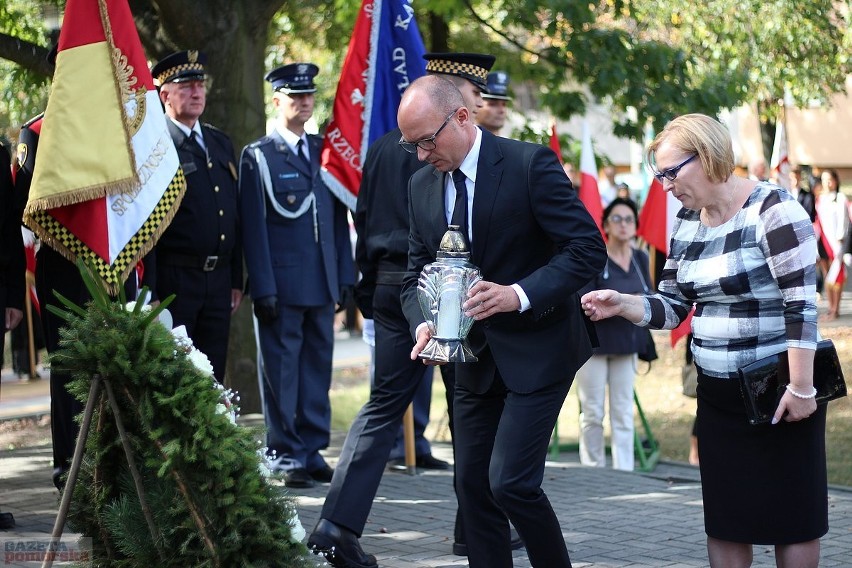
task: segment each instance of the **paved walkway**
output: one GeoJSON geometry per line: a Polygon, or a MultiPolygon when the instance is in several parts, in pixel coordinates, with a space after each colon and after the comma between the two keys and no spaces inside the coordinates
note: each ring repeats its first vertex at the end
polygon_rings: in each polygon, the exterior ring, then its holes
{"type": "MultiPolygon", "coordinates": [[[[707,566],[700,485],[697,468],[682,464],[660,463],[651,475],[581,467],[575,453],[562,453],[559,460],[547,463],[544,487],[558,515],[575,567],[693,567],[707,566]]],[[[376,555],[382,568],[438,568],[467,565],[465,559],[451,555],[452,534],[455,508],[450,472],[425,472],[416,476],[385,473],[362,539],[363,549],[376,555]]],[[[58,506],[58,494],[51,484],[51,448],[47,446],[8,451],[0,448],[0,510],[13,513],[18,526],[13,531],[0,532],[0,543],[35,537],[50,535],[58,506]]],[[[829,492],[830,531],[822,542],[821,567],[847,567],[852,565],[852,488],[832,487],[829,492]]],[[[26,405],[32,415],[44,412],[45,381],[33,381],[26,393],[9,387],[14,381],[4,381],[0,404],[0,420],[20,413],[26,405]]],[[[316,524],[327,486],[321,486],[308,490],[295,490],[300,518],[308,531],[316,524]]],[[[357,338],[340,342],[339,356],[347,361],[363,363],[365,351],[357,338]]],[[[775,566],[770,547],[756,546],[754,567],[775,566]]],[[[333,464],[344,433],[337,432],[328,454],[333,464]]],[[[448,445],[434,444],[435,456],[450,460],[452,456],[448,445]]],[[[531,566],[525,552],[515,552],[515,567],[531,566]]],[[[37,566],[41,563],[7,563],[0,557],[0,566],[37,566]]]]}

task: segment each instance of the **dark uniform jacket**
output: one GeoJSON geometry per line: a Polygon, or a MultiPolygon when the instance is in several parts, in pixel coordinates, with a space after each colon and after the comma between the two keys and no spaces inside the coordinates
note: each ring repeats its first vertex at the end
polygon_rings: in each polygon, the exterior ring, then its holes
{"type": "Polygon", "coordinates": [[[206,152],[196,143],[189,140],[180,128],[167,118],[168,129],[176,147],[187,184],[186,193],[171,223],[159,240],[155,248],[156,262],[184,266],[194,263],[199,268],[226,268],[230,271],[231,289],[242,289],[243,283],[242,264],[242,251],[238,218],[237,189],[237,173],[233,146],[227,135],[210,125],[202,124],[201,128],[206,152]]]}
{"type": "Polygon", "coordinates": [[[292,152],[279,133],[275,131],[244,148],[241,158],[240,185],[241,212],[246,244],[245,251],[250,293],[256,299],[276,296],[280,304],[298,306],[320,306],[339,301],[341,286],[353,286],[355,277],[346,207],[332,195],[320,176],[321,138],[308,135],[311,162],[310,166],[292,152]],[[272,197],[267,192],[264,172],[259,164],[256,152],[260,152],[265,159],[272,188],[272,197]],[[315,198],[315,207],[310,203],[315,198]]]}
{"type": "Polygon", "coordinates": [[[4,313],[6,308],[12,308],[23,309],[25,289],[25,276],[26,264],[22,239],[21,227],[22,209],[15,195],[11,175],[9,149],[4,145],[0,144],[0,191],[0,313],[4,313]]]}
{"type": "MultiPolygon", "coordinates": [[[[366,319],[372,317],[372,303],[379,271],[383,278],[392,279],[397,274],[404,273],[407,267],[409,222],[408,209],[407,183],[412,174],[424,167],[415,154],[408,153],[398,145],[401,135],[400,129],[395,129],[374,142],[367,151],[354,219],[355,226],[358,236],[355,253],[356,262],[362,277],[356,286],[355,295],[357,306],[366,319]],[[396,187],[388,187],[386,180],[405,180],[396,187]]],[[[402,284],[401,276],[397,282],[385,282],[391,284],[402,284]]]]}

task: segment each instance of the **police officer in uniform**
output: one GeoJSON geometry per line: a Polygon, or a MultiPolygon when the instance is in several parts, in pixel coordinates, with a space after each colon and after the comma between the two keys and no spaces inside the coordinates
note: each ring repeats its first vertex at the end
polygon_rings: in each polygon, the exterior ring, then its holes
{"type": "Polygon", "coordinates": [[[168,117],[167,126],[177,150],[187,184],[186,193],[174,218],[155,246],[157,283],[156,294],[160,299],[177,294],[169,308],[176,326],[184,325],[195,346],[209,358],[217,381],[224,381],[230,322],[230,318],[241,302],[243,285],[242,262],[237,197],[237,173],[232,142],[223,132],[199,120],[206,103],[206,55],[197,51],[180,51],[165,57],[152,68],[152,74],[159,89],[159,95],[168,117]]]}
{"type": "Polygon", "coordinates": [[[305,134],[304,125],[313,115],[316,65],[309,63],[293,63],[274,69],[264,77],[272,86],[277,118],[274,131],[245,147],[241,156],[240,203],[245,233],[245,255],[257,324],[256,331],[260,348],[264,410],[271,469],[284,473],[286,487],[303,488],[331,480],[333,472],[319,452],[329,445],[331,412],[328,394],[331,382],[335,307],[344,305],[355,281],[346,207],[333,196],[320,177],[321,137],[305,134]]]}
{"type": "Polygon", "coordinates": [[[483,108],[475,115],[476,124],[495,135],[498,135],[506,122],[508,105],[512,99],[508,94],[509,77],[505,71],[495,71],[488,74],[486,90],[482,95],[484,102],[483,108]]]}

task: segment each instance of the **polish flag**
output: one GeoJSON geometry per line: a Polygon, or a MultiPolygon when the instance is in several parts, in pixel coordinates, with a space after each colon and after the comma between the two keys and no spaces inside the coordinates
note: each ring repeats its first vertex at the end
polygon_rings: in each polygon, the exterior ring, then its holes
{"type": "Polygon", "coordinates": [[[556,130],[556,122],[554,118],[551,123],[549,143],[549,147],[554,151],[561,165],[563,162],[561,147],[556,130]]]}
{"type": "Polygon", "coordinates": [[[111,292],[115,292],[168,226],[185,192],[185,180],[127,0],[68,0],[59,39],[55,73],[42,123],[29,197],[23,219],[39,238],[74,263],[79,257],[94,265],[111,292]]]}
{"type": "Polygon", "coordinates": [[[677,213],[681,208],[680,202],[669,192],[664,191],[662,184],[654,177],[648,192],[646,199],[641,209],[639,217],[639,226],[636,235],[645,240],[649,245],[665,254],[669,251],[668,247],[677,213]]]}
{"type": "Polygon", "coordinates": [[[783,120],[779,120],[776,124],[776,130],[771,159],[770,164],[771,171],[775,176],[777,185],[778,185],[789,191],[790,189],[789,174],[790,168],[787,139],[785,124],[783,120]]]}
{"type": "Polygon", "coordinates": [[[582,133],[582,141],[580,167],[581,177],[579,196],[580,199],[586,207],[605,239],[605,237],[602,227],[602,220],[603,210],[597,180],[597,168],[592,146],[589,128],[588,121],[584,119],[582,133]]]}

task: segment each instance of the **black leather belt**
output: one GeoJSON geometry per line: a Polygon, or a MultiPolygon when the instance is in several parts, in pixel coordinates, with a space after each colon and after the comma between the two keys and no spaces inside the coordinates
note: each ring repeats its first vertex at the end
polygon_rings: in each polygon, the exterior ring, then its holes
{"type": "Polygon", "coordinates": [[[188,268],[196,268],[206,272],[209,272],[225,266],[229,266],[230,260],[230,255],[219,255],[203,256],[157,251],[157,262],[169,265],[188,268]]]}
{"type": "Polygon", "coordinates": [[[383,271],[381,270],[377,272],[376,281],[377,284],[392,285],[401,285],[405,276],[406,276],[407,272],[401,271],[383,271]]]}

